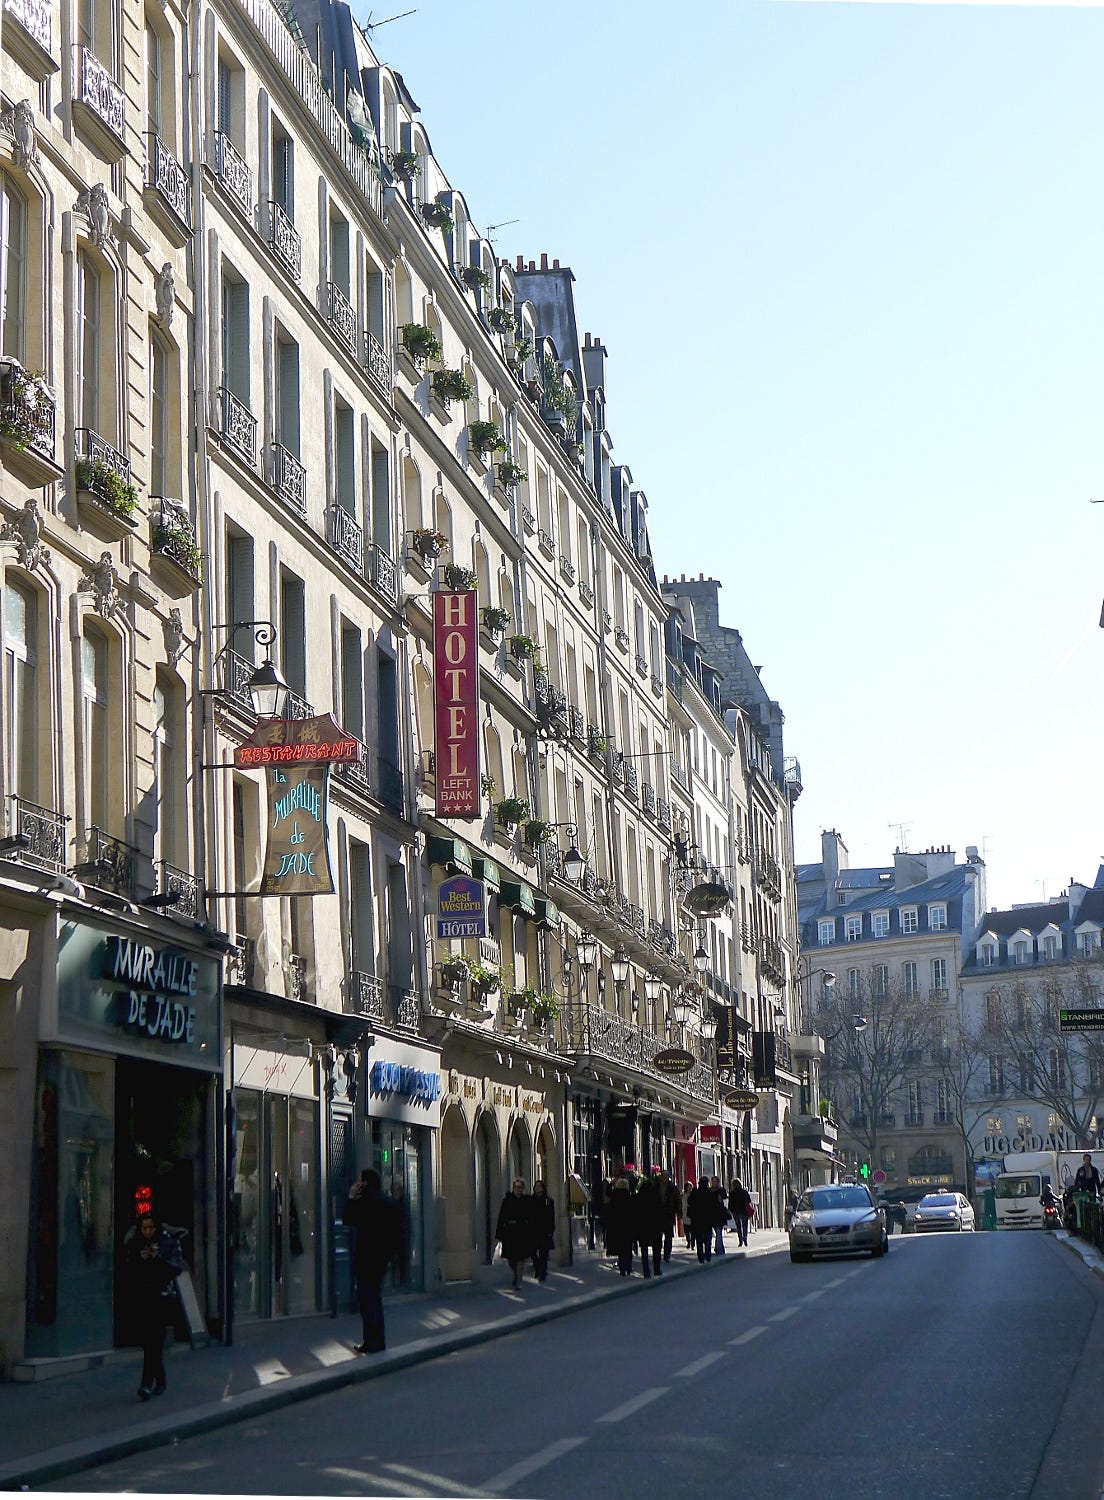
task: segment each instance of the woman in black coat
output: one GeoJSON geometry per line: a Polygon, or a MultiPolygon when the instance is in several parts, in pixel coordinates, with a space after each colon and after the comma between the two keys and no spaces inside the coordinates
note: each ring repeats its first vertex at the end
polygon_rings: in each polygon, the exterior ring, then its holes
{"type": "Polygon", "coordinates": [[[138,1396],[143,1402],[164,1392],[166,1385],[163,1351],[166,1325],[172,1314],[172,1306],[166,1295],[183,1266],[179,1239],[180,1231],[170,1234],[151,1213],[141,1217],[124,1239],[124,1258],[138,1335],[143,1351],[143,1366],[138,1396]]]}
{"type": "Polygon", "coordinates": [[[544,1182],[538,1179],[534,1183],[534,1189],[531,1199],[533,1239],[532,1257],[534,1273],[537,1280],[543,1282],[547,1276],[550,1251],[553,1245],[556,1219],[556,1208],[554,1200],[547,1193],[544,1182]]]}
{"type": "Polygon", "coordinates": [[[613,1184],[606,1210],[607,1253],[617,1256],[619,1273],[623,1276],[631,1275],[634,1243],[637,1231],[635,1207],[628,1181],[624,1178],[618,1178],[613,1184]]]}
{"type": "Polygon", "coordinates": [[[499,1212],[496,1229],[496,1238],[502,1243],[502,1254],[512,1267],[514,1289],[521,1287],[524,1270],[524,1262],[532,1256],[534,1243],[532,1200],[525,1195],[523,1179],[517,1178],[513,1181],[511,1192],[506,1195],[499,1212]]]}

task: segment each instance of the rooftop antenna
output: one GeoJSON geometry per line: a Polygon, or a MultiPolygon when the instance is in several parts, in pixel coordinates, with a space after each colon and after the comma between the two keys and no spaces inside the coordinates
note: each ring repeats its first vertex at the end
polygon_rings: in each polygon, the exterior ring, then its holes
{"type": "Polygon", "coordinates": [[[911,828],[911,822],[903,822],[891,822],[888,826],[892,829],[896,829],[898,836],[898,847],[901,852],[907,852],[908,834],[911,828]]]}
{"type": "Polygon", "coordinates": [[[373,22],[371,18],[372,13],[370,11],[365,24],[365,30],[370,32],[391,22],[411,15],[416,13],[416,8],[393,15],[378,22],[373,22]]]}
{"type": "Polygon", "coordinates": [[[515,219],[487,225],[485,231],[485,236],[488,241],[493,244],[493,232],[517,223],[521,220],[515,219]]]}

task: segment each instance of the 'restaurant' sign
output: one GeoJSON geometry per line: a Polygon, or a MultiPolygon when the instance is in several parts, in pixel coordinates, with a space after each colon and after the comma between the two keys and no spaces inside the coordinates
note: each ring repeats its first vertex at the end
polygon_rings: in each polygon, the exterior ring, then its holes
{"type": "Polygon", "coordinates": [[[480,753],[478,639],[476,606],[477,594],[472,591],[434,593],[434,658],[436,815],[441,818],[478,816],[481,810],[480,753]]]}
{"type": "Polygon", "coordinates": [[[329,863],[327,813],[330,765],[360,761],[363,749],[359,740],[345,733],[329,713],[302,720],[260,719],[250,737],[234,751],[235,766],[266,769],[269,811],[267,846],[259,895],[297,896],[333,893],[334,887],[329,863]]]}

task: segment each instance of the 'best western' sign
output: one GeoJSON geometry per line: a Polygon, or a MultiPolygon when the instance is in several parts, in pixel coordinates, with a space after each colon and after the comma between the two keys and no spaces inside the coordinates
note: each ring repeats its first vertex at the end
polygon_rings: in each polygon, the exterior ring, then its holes
{"type": "Polygon", "coordinates": [[[474,591],[434,593],[434,660],[436,815],[440,818],[478,816],[481,809],[478,692],[479,681],[476,595],[474,591]]]}

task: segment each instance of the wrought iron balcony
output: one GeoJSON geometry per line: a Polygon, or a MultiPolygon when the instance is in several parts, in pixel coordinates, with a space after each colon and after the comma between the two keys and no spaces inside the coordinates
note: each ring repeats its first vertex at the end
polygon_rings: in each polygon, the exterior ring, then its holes
{"type": "Polygon", "coordinates": [[[201,579],[201,564],[195,528],[182,503],[165,497],[151,495],[150,538],[151,552],[167,559],[198,583],[201,579]]]}
{"type": "Polygon", "coordinates": [[[395,563],[389,553],[377,543],[373,542],[369,544],[370,574],[370,581],[377,591],[389,600],[393,601],[397,600],[397,579],[395,563]]]}
{"type": "Polygon", "coordinates": [[[334,504],[330,509],[329,521],[330,525],[330,542],[335,552],[357,573],[361,573],[363,568],[363,530],[350,512],[339,504],[334,504]]]}
{"type": "Polygon", "coordinates": [[[576,571],[575,566],[566,556],[561,553],[559,560],[559,570],[564,579],[570,584],[574,584],[576,576],[576,571]]]}
{"type": "Polygon", "coordinates": [[[272,443],[272,487],[279,499],[299,516],[305,517],[307,512],[305,489],[305,468],[293,454],[279,443],[272,443]]]}
{"type": "Polygon", "coordinates": [[[269,200],[269,226],[268,241],[273,252],[292,278],[298,283],[301,274],[302,252],[301,237],[290,216],[279,202],[269,200]]]}
{"type": "Polygon", "coordinates": [[[334,771],[339,780],[367,795],[372,791],[368,772],[367,749],[362,743],[362,755],[360,761],[340,762],[334,766],[334,771]]]}
{"type": "Polygon", "coordinates": [[[56,417],[56,399],[43,380],[27,371],[13,358],[0,359],[0,443],[8,450],[18,450],[36,454],[53,464],[55,451],[56,417]]]}
{"type": "Polygon", "coordinates": [[[555,557],[555,546],[551,533],[543,529],[539,529],[537,533],[538,543],[539,548],[543,555],[550,560],[555,557]]]}
{"type": "Polygon", "coordinates": [[[137,498],[131,485],[131,461],[91,429],[77,428],[74,432],[76,485],[79,492],[90,496],[102,510],[130,525],[137,498]]]}
{"type": "Polygon", "coordinates": [[[4,0],[3,9],[5,18],[15,20],[42,52],[52,58],[54,54],[52,20],[55,8],[50,0],[4,0]]]}
{"type": "Polygon", "coordinates": [[[592,607],[595,601],[595,594],[592,585],[580,579],[578,586],[578,590],[580,599],[585,606],[592,607]]]}
{"type": "Polygon", "coordinates": [[[125,147],[125,94],[93,52],[79,43],[75,48],[74,85],[74,104],[82,108],[109,133],[115,143],[125,147]]]}
{"type": "Polygon", "coordinates": [[[381,756],[376,758],[379,781],[379,797],[383,804],[400,813],[404,810],[403,776],[399,766],[381,756]]]}
{"type": "Polygon", "coordinates": [[[421,1008],[417,992],[404,986],[389,985],[390,1015],[392,1023],[397,1027],[410,1030],[417,1030],[420,1024],[421,1008]]]}
{"type": "Polygon", "coordinates": [[[219,389],[222,434],[228,445],[251,466],[255,466],[257,454],[256,437],[257,419],[239,398],[228,388],[224,386],[219,389]]]}
{"type": "Polygon", "coordinates": [[[132,901],[136,900],[138,863],[142,856],[138,849],[110,835],[94,825],[88,829],[83,859],[77,865],[74,872],[78,879],[132,901]]]}
{"type": "Polygon", "coordinates": [[[253,183],[251,170],[226,132],[215,132],[215,169],[221,183],[247,216],[251,216],[253,209],[253,183]]]}
{"type": "Polygon", "coordinates": [[[634,762],[626,760],[624,768],[624,785],[626,794],[634,799],[638,796],[639,788],[639,770],[634,762]]]}
{"type": "Polygon", "coordinates": [[[650,672],[648,659],[646,655],[639,652],[635,654],[635,664],[638,675],[643,678],[647,678],[650,672]]]}
{"type": "Polygon", "coordinates": [[[327,318],[330,325],[339,338],[352,353],[356,353],[356,321],[354,309],[344,291],[335,283],[331,281],[327,283],[327,318]]]}
{"type": "Polygon", "coordinates": [[[156,903],[165,907],[169,914],[188,920],[198,920],[200,916],[200,885],[198,877],[178,868],[166,860],[162,860],[159,864],[157,895],[166,899],[156,903]]]}
{"type": "Polygon", "coordinates": [[[289,688],[285,699],[284,717],[289,720],[296,719],[309,719],[315,716],[314,706],[302,695],[289,688]]]}
{"type": "Polygon", "coordinates": [[[657,810],[657,801],[654,787],[649,782],[644,782],[641,788],[641,802],[644,812],[655,817],[657,810]]]}
{"type": "Polygon", "coordinates": [[[369,331],[365,333],[365,367],[370,377],[384,394],[390,398],[394,382],[390,357],[381,342],[369,331]]]}
{"type": "Polygon", "coordinates": [[[9,825],[11,831],[8,843],[12,857],[17,857],[21,862],[60,873],[64,870],[66,845],[65,828],[69,818],[17,794],[11,794],[12,807],[9,825]]]}
{"type": "Polygon", "coordinates": [[[672,817],[670,804],[666,799],[658,798],[657,800],[656,815],[657,821],[661,828],[666,830],[670,830],[672,826],[672,817]]]}
{"type": "Polygon", "coordinates": [[[662,1077],[666,1089],[675,1087],[706,1102],[715,1098],[714,1072],[703,1061],[696,1061],[691,1070],[675,1079],[658,1073],[653,1065],[655,1056],[668,1045],[665,1039],[590,1002],[566,1006],[561,1018],[564,1045],[579,1054],[605,1059],[657,1078],[662,1077]]]}
{"type": "Polygon", "coordinates": [[[256,968],[256,941],[238,933],[234,938],[233,943],[226,956],[225,983],[247,987],[253,987],[256,968]]]}
{"type": "Polygon", "coordinates": [[[664,696],[665,687],[663,678],[654,673],[651,676],[651,686],[654,697],[661,698],[664,696]]]}
{"type": "Polygon", "coordinates": [[[385,1022],[387,1018],[384,999],[382,981],[377,977],[360,970],[352,970],[349,975],[346,998],[347,1002],[346,1007],[347,1012],[367,1017],[380,1022],[385,1022]]]}
{"type": "Polygon", "coordinates": [[[628,632],[622,626],[617,626],[614,631],[614,636],[615,642],[620,650],[627,653],[629,649],[630,643],[628,632]]]}
{"type": "Polygon", "coordinates": [[[567,713],[568,717],[568,733],[571,739],[581,742],[585,736],[586,727],[584,714],[580,708],[569,704],[567,713]]]}
{"type": "Polygon", "coordinates": [[[188,175],[156,132],[147,132],[146,187],[154,191],[161,202],[185,231],[191,234],[191,214],[188,175]]]}

